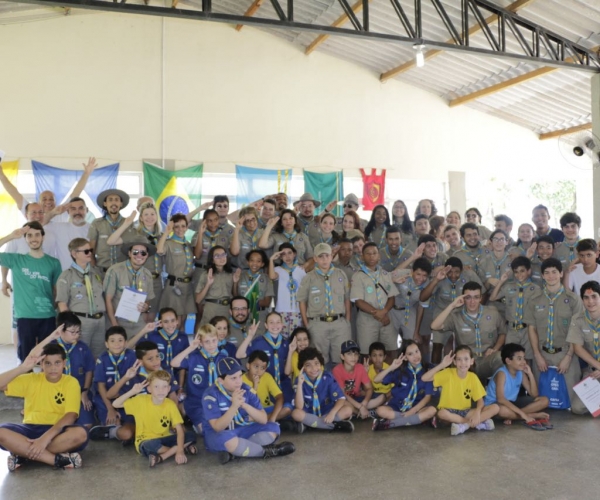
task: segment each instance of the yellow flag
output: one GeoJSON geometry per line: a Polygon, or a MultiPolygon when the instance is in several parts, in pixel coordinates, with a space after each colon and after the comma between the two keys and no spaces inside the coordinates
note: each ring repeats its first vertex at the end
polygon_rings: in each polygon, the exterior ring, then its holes
{"type": "MultiPolygon", "coordinates": [[[[19,212],[15,203],[11,196],[3,189],[0,192],[0,236],[4,236],[23,223],[22,218],[18,216],[19,212]]],[[[16,185],[19,162],[19,160],[15,160],[13,161],[4,161],[2,164],[2,168],[9,180],[14,185],[16,185]]]]}

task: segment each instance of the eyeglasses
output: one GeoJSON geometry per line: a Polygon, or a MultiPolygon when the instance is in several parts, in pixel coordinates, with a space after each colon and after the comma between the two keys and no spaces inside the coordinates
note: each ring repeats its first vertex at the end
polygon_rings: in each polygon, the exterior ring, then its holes
{"type": "Polygon", "coordinates": [[[248,309],[248,307],[232,307],[232,311],[237,312],[247,311],[248,309]]]}
{"type": "Polygon", "coordinates": [[[72,330],[68,329],[67,329],[63,331],[70,333],[74,335],[78,335],[81,334],[81,329],[72,330]]]}
{"type": "Polygon", "coordinates": [[[507,240],[503,237],[498,237],[500,238],[492,238],[492,241],[495,242],[504,242],[507,240]]]}
{"type": "Polygon", "coordinates": [[[132,255],[137,256],[137,255],[146,256],[148,255],[148,252],[143,250],[132,250],[132,255]]]}
{"type": "Polygon", "coordinates": [[[227,256],[227,254],[225,253],[221,253],[217,254],[215,254],[214,253],[213,258],[226,258],[227,256]]]}
{"type": "Polygon", "coordinates": [[[343,204],[343,208],[352,208],[356,205],[352,204],[343,204]]]}
{"type": "Polygon", "coordinates": [[[88,255],[94,251],[91,249],[84,249],[82,250],[76,250],[76,253],[85,253],[83,254],[88,255]]]}

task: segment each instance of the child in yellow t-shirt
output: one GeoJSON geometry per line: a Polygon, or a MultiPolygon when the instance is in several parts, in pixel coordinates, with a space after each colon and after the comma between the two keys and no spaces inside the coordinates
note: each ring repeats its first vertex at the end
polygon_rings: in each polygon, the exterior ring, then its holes
{"type": "Polygon", "coordinates": [[[378,383],[374,382],[375,377],[381,372],[390,367],[385,361],[386,354],[385,345],[380,342],[373,342],[369,347],[369,358],[365,360],[365,367],[367,370],[368,376],[371,381],[374,391],[374,398],[382,394],[386,395],[386,400],[389,400],[391,395],[390,391],[394,387],[394,383],[386,384],[378,383]]]}
{"type": "Polygon", "coordinates": [[[289,350],[284,371],[287,376],[292,375],[292,383],[295,384],[300,371],[298,367],[298,356],[300,352],[310,346],[311,339],[309,331],[303,327],[296,327],[293,331],[289,339],[289,350]]]}
{"type": "Polygon", "coordinates": [[[292,409],[290,404],[284,404],[284,397],[280,388],[271,374],[266,371],[269,361],[269,357],[263,350],[254,350],[249,356],[247,366],[248,371],[242,376],[242,381],[255,390],[260,401],[267,414],[269,422],[275,422],[283,419],[287,417],[291,414],[292,409]]]}
{"type": "Polygon", "coordinates": [[[450,353],[444,357],[441,363],[424,374],[421,379],[426,382],[433,381],[434,387],[441,387],[442,391],[438,407],[437,418],[451,423],[451,435],[460,435],[470,428],[475,428],[479,430],[494,430],[494,425],[492,417],[499,412],[499,406],[495,404],[484,406],[485,390],[476,374],[469,370],[475,361],[470,346],[462,345],[457,347],[454,355],[450,353]],[[455,366],[448,369],[453,362],[455,366]],[[472,403],[477,403],[474,409],[472,403]]]}
{"type": "Polygon", "coordinates": [[[149,374],[147,380],[135,384],[133,388],[115,400],[112,405],[116,408],[124,408],[127,414],[134,416],[136,423],[135,445],[138,452],[148,457],[151,468],[174,455],[177,464],[183,464],[187,462],[186,453],[193,455],[197,454],[196,441],[196,436],[194,432],[184,430],[182,417],[176,405],[168,396],[171,390],[171,377],[169,373],[163,370],[156,370],[149,374]],[[149,394],[138,394],[146,388],[149,394]],[[171,429],[175,429],[175,433],[171,433],[171,429]]]}

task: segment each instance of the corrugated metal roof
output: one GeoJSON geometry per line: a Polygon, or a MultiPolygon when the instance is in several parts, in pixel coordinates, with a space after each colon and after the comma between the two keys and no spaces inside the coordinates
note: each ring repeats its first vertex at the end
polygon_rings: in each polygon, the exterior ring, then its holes
{"type": "MultiPolygon", "coordinates": [[[[539,134],[591,122],[591,108],[590,73],[564,69],[560,69],[469,102],[465,105],[523,126],[539,134]]],[[[428,60],[424,68],[414,68],[399,74],[394,78],[434,93],[449,102],[452,100],[529,73],[540,66],[534,63],[471,54],[452,51],[428,60]]],[[[600,46],[600,0],[535,0],[518,11],[518,15],[581,45],[592,47],[600,46]]],[[[356,63],[371,70],[375,77],[414,59],[414,49],[406,44],[330,36],[318,47],[318,51],[356,63]]],[[[344,12],[337,0],[294,0],[294,20],[303,23],[333,24],[344,12]]],[[[371,31],[407,36],[389,0],[371,0],[369,8],[371,31]]],[[[444,41],[451,38],[431,2],[422,1],[423,38],[444,41]]],[[[254,0],[212,0],[214,12],[238,15],[243,15],[254,0]]],[[[261,28],[279,37],[305,48],[318,36],[312,33],[289,30],[261,28]]],[[[23,15],[23,11],[37,8],[31,5],[0,2],[0,23],[7,17],[23,15]]],[[[456,27],[460,29],[460,0],[444,0],[443,4],[456,27]]],[[[270,0],[265,0],[255,16],[270,19],[278,19],[270,0]]],[[[476,47],[489,48],[489,43],[481,31],[471,36],[471,44],[476,47]]],[[[201,9],[201,0],[180,0],[179,8],[201,9]]],[[[409,18],[413,19],[414,5],[413,1],[400,0],[409,18]]],[[[507,50],[518,50],[519,45],[514,36],[508,35],[507,50]]],[[[492,0],[497,6],[506,7],[512,4],[512,0],[492,0]]],[[[51,15],[56,16],[62,9],[52,9],[51,15]]],[[[356,15],[362,22],[362,13],[356,15]]],[[[286,2],[280,1],[284,10],[286,2]]]]}

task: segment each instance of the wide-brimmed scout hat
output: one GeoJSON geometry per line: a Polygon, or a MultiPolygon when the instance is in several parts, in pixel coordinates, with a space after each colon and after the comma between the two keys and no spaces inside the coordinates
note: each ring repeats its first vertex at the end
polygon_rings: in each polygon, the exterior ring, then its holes
{"type": "Polygon", "coordinates": [[[319,207],[321,205],[321,201],[315,200],[312,194],[310,193],[304,193],[300,198],[300,199],[294,202],[293,205],[294,207],[298,204],[305,201],[309,201],[314,203],[315,207],[319,207]]]}
{"type": "Polygon", "coordinates": [[[121,250],[124,255],[128,256],[130,251],[133,246],[140,245],[144,246],[147,250],[150,256],[156,255],[156,247],[150,243],[147,239],[143,238],[135,238],[137,239],[127,241],[121,245],[121,250]]]}
{"type": "Polygon", "coordinates": [[[129,195],[123,191],[118,189],[109,189],[100,193],[97,198],[97,205],[102,208],[107,197],[111,195],[117,195],[121,198],[122,202],[122,207],[120,208],[125,208],[128,204],[130,200],[129,195]]]}
{"type": "Polygon", "coordinates": [[[358,206],[359,206],[359,201],[358,197],[354,193],[350,193],[345,197],[343,201],[338,202],[339,205],[348,204],[352,204],[358,206]]]}

